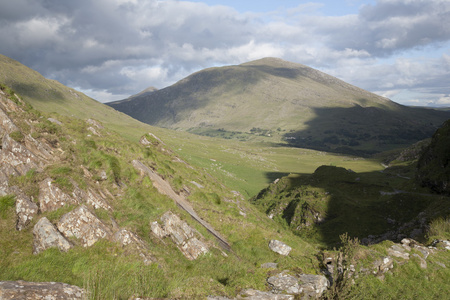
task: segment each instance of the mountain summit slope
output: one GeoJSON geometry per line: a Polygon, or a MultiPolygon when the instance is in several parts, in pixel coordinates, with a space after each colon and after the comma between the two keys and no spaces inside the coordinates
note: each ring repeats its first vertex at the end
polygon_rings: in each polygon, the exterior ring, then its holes
{"type": "Polygon", "coordinates": [[[323,150],[347,152],[351,151],[374,152],[409,144],[415,141],[430,136],[443,121],[450,117],[449,113],[423,109],[413,109],[395,103],[386,98],[376,95],[309,67],[275,58],[265,58],[239,65],[205,69],[191,75],[169,87],[125,101],[110,102],[108,105],[137,119],[148,124],[207,135],[214,135],[224,137],[252,138],[256,136],[270,136],[272,142],[288,141],[291,145],[323,150]]]}

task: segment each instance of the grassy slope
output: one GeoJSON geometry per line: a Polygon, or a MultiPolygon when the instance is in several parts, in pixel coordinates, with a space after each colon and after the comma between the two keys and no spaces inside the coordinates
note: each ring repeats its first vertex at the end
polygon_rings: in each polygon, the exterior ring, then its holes
{"type": "MultiPolygon", "coordinates": [[[[155,265],[145,266],[137,255],[127,252],[112,242],[102,241],[87,249],[77,246],[66,253],[50,250],[32,256],[33,226],[39,218],[35,218],[24,231],[14,231],[16,218],[13,196],[0,197],[0,280],[60,281],[85,287],[92,292],[92,299],[127,299],[133,295],[145,297],[202,298],[210,294],[234,295],[241,289],[250,287],[264,289],[267,270],[261,269],[260,264],[271,261],[279,262],[284,269],[299,265],[307,272],[316,272],[317,262],[314,257],[314,247],[298,238],[261,214],[246,201],[236,203],[239,199],[229,190],[200,169],[193,169],[183,163],[174,161],[176,156],[162,146],[144,147],[135,142],[131,142],[108,129],[99,130],[100,136],[93,135],[87,130],[88,124],[83,120],[52,113],[64,125],[58,126],[47,121],[48,114],[25,107],[26,112],[9,114],[15,123],[23,124],[25,120],[34,120],[24,127],[22,135],[31,134],[37,139],[53,140],[62,151],[56,153],[56,163],[47,167],[41,172],[31,171],[23,176],[10,178],[10,182],[37,199],[39,182],[48,176],[52,177],[57,185],[69,194],[73,188],[72,180],[84,189],[91,187],[107,190],[116,197],[108,197],[108,202],[113,208],[113,213],[98,208],[95,213],[108,225],[112,216],[121,228],[127,228],[140,236],[156,259],[159,267],[155,265]],[[162,241],[150,234],[149,222],[157,220],[167,210],[175,211],[206,238],[211,247],[211,253],[194,262],[188,261],[168,240],[162,241]],[[216,245],[214,239],[166,196],[159,194],[147,177],[141,177],[131,165],[132,159],[138,159],[156,170],[179,192],[185,185],[192,192],[188,198],[199,215],[206,220],[229,241],[234,252],[225,257],[216,245]],[[274,238],[283,240],[295,249],[289,258],[281,258],[267,248],[268,241],[274,238]],[[108,179],[96,183],[102,170],[106,172],[108,179]],[[93,179],[85,178],[82,166],[88,169],[93,179]],[[240,209],[247,213],[246,218],[240,214],[240,209]],[[198,188],[193,181],[204,187],[198,188]]],[[[53,212],[42,213],[39,217],[47,217],[53,224],[74,207],[64,207],[53,212]]]]}

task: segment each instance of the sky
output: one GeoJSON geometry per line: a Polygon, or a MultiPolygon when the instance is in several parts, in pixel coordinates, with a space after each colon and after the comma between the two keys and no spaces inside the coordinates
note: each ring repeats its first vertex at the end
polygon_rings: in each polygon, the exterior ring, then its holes
{"type": "Polygon", "coordinates": [[[312,67],[352,84],[405,105],[436,106],[450,106],[450,0],[318,0],[314,1],[290,0],[227,1],[215,0],[184,1],[176,0],[0,0],[0,53],[17,60],[47,77],[83,92],[101,102],[124,99],[149,87],[164,88],[203,68],[238,64],[266,57],[276,57],[312,67]]]}

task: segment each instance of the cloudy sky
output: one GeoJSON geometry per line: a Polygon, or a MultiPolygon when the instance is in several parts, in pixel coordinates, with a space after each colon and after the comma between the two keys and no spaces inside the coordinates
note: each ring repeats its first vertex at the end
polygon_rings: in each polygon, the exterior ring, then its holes
{"type": "Polygon", "coordinates": [[[279,0],[236,1],[214,0],[193,1],[149,0],[0,0],[0,53],[15,59],[50,78],[77,89],[102,102],[123,99],[150,86],[161,88],[168,86],[194,72],[208,67],[237,64],[269,56],[300,63],[313,67],[360,87],[387,97],[402,104],[413,105],[450,106],[450,0],[314,0],[307,1],[279,0]]]}

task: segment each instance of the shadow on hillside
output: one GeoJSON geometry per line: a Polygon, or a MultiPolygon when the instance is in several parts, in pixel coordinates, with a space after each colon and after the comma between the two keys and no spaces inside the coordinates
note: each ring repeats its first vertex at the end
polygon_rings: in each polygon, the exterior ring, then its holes
{"type": "Polygon", "coordinates": [[[328,107],[312,108],[316,117],[306,123],[306,130],[286,132],[283,137],[289,146],[350,155],[366,157],[379,152],[405,147],[423,139],[431,137],[435,130],[446,120],[450,118],[450,112],[446,112],[421,108],[413,108],[395,105],[391,107],[369,107],[355,106],[348,108],[328,107]]]}
{"type": "MultiPolygon", "coordinates": [[[[242,69],[242,72],[238,72],[234,69],[220,69],[218,70],[206,70],[193,74],[173,85],[163,89],[155,91],[149,94],[136,97],[131,101],[119,101],[107,103],[106,104],[142,122],[152,125],[163,127],[170,127],[175,123],[188,119],[193,113],[209,105],[216,96],[226,93],[231,96],[243,93],[246,88],[254,85],[261,79],[260,75],[250,71],[242,69]]],[[[205,120],[219,118],[220,112],[205,112],[205,120]]],[[[206,121],[201,127],[208,127],[209,125],[206,121]]]]}
{"type": "Polygon", "coordinates": [[[33,99],[44,101],[54,101],[60,99],[64,99],[65,97],[61,92],[56,90],[52,88],[44,89],[41,85],[30,83],[31,84],[19,83],[13,84],[13,88],[19,95],[33,99]]]}
{"type": "MultiPolygon", "coordinates": [[[[326,248],[331,249],[340,245],[340,235],[348,233],[350,237],[357,237],[360,241],[364,239],[370,243],[377,243],[386,239],[398,241],[405,237],[411,237],[415,230],[426,230],[426,224],[422,223],[420,213],[426,211],[425,216],[431,220],[450,214],[450,198],[438,195],[423,193],[399,192],[396,187],[405,183],[406,179],[402,179],[395,174],[387,174],[379,172],[355,173],[339,167],[321,166],[311,175],[300,175],[285,177],[278,182],[261,191],[252,203],[259,205],[266,203],[266,213],[277,211],[280,217],[296,235],[321,244],[326,248]],[[372,240],[366,239],[372,235],[372,240]]],[[[271,181],[276,173],[268,173],[267,176],[271,181]]],[[[412,237],[421,240],[420,234],[412,237]]]]}
{"type": "Polygon", "coordinates": [[[275,181],[276,180],[289,175],[291,173],[281,172],[266,172],[265,174],[267,183],[271,183],[275,181]]]}

